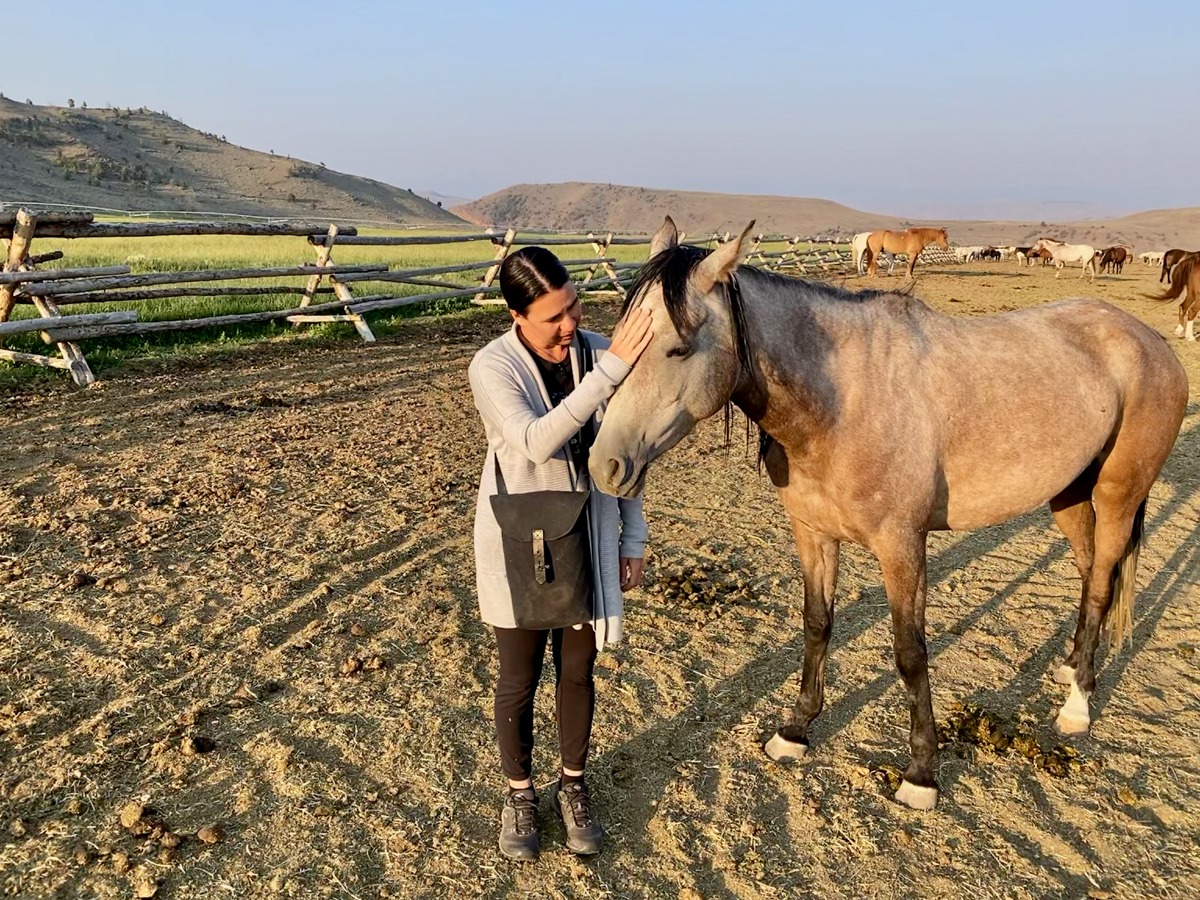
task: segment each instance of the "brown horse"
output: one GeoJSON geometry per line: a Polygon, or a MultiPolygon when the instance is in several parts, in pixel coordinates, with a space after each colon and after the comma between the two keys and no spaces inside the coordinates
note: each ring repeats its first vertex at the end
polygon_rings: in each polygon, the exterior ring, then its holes
{"type": "Polygon", "coordinates": [[[589,458],[593,486],[621,498],[641,494],[649,465],[705,420],[733,402],[761,427],[763,461],[791,523],[804,579],[804,650],[800,695],[791,718],[763,748],[774,760],[801,758],[808,750],[809,728],[823,707],[826,655],[832,630],[840,541],[863,545],[879,559],[890,610],[895,658],[909,707],[911,760],[895,798],[917,809],[930,809],[938,799],[934,771],[938,742],[932,706],[925,634],[926,546],[929,531],[975,529],[1003,522],[1047,503],[1073,548],[1083,585],[1073,649],[1055,678],[1071,688],[1057,721],[1063,733],[1086,733],[1090,723],[1088,699],[1095,687],[1095,655],[1106,616],[1116,647],[1131,630],[1135,575],[1148,494],[1176,438],[1189,399],[1186,372],[1162,336],[1134,317],[1100,300],[1063,300],[998,315],[959,318],[939,313],[912,297],[876,291],[855,294],[831,285],[780,276],[737,263],[749,232],[709,253],[680,243],[669,218],[651,242],[651,256],[627,294],[626,309],[646,308],[654,320],[654,339],[610,401],[589,458]]]}
{"type": "Polygon", "coordinates": [[[1193,324],[1200,309],[1200,251],[1186,254],[1177,261],[1172,272],[1170,285],[1166,292],[1160,295],[1144,295],[1151,299],[1164,301],[1176,299],[1186,291],[1184,298],[1180,303],[1179,318],[1175,333],[1189,341],[1196,341],[1193,324]]]}
{"type": "Polygon", "coordinates": [[[949,249],[946,229],[924,228],[909,228],[902,232],[895,232],[887,230],[878,230],[871,233],[867,240],[866,256],[869,260],[867,272],[871,276],[877,276],[877,257],[882,250],[896,255],[902,253],[908,257],[906,276],[912,277],[917,259],[924,247],[932,243],[943,249],[949,249]]]}
{"type": "Polygon", "coordinates": [[[1035,260],[1040,259],[1043,267],[1052,262],[1052,256],[1048,250],[1031,248],[1026,255],[1032,268],[1035,260]]]}
{"type": "Polygon", "coordinates": [[[1105,271],[1106,267],[1110,269],[1113,274],[1120,274],[1123,269],[1123,265],[1127,257],[1127,252],[1125,248],[1120,246],[1108,248],[1101,253],[1099,268],[1101,272],[1105,271]]]}
{"type": "Polygon", "coordinates": [[[1171,249],[1164,254],[1162,262],[1162,269],[1160,275],[1160,284],[1165,280],[1167,284],[1172,284],[1172,268],[1185,256],[1190,252],[1180,249],[1171,249]]]}

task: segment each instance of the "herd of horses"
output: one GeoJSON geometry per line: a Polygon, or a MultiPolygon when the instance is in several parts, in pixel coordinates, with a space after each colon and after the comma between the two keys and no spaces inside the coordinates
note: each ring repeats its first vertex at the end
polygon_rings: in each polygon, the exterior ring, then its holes
{"type": "MultiPolygon", "coordinates": [[[[1043,265],[1054,264],[1058,278],[1067,264],[1080,266],[1080,279],[1105,272],[1120,275],[1126,262],[1134,258],[1132,249],[1121,244],[1100,249],[1088,244],[1069,244],[1053,238],[1041,238],[1030,246],[958,246],[950,250],[946,228],[910,228],[903,231],[879,230],[854,234],[851,244],[857,273],[875,277],[878,273],[878,262],[881,255],[890,254],[889,274],[898,254],[907,256],[906,275],[911,278],[918,258],[925,247],[932,244],[953,253],[959,261],[1016,259],[1018,267],[1033,266],[1039,258],[1043,265]]],[[[1172,249],[1164,252],[1145,252],[1137,256],[1145,264],[1161,264],[1160,283],[1166,282],[1168,289],[1160,295],[1144,295],[1151,299],[1165,301],[1182,297],[1176,335],[1191,341],[1196,341],[1194,322],[1200,310],[1200,252],[1172,249]]]]}

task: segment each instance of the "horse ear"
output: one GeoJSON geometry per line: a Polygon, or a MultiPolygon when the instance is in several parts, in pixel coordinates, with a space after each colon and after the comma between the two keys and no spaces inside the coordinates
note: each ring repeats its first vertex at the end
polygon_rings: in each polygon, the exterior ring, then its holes
{"type": "Polygon", "coordinates": [[[650,246],[650,257],[654,257],[661,252],[675,248],[678,244],[678,229],[670,216],[666,216],[663,223],[651,239],[650,246]]]}
{"type": "Polygon", "coordinates": [[[752,220],[737,239],[728,241],[709,254],[697,267],[692,278],[693,285],[700,295],[708,293],[716,283],[728,281],[729,274],[738,266],[746,239],[755,224],[755,220],[752,220]]]}

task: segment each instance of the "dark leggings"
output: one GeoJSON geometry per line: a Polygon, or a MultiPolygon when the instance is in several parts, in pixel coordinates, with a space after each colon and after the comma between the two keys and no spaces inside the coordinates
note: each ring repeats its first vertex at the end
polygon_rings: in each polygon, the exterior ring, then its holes
{"type": "Polygon", "coordinates": [[[499,674],[495,690],[495,719],[504,773],[512,781],[530,778],[533,741],[534,697],[542,669],[548,635],[556,674],[556,712],[559,731],[561,760],[564,768],[583,772],[586,763],[594,705],[593,667],[597,652],[593,627],[589,623],[578,630],[571,628],[540,631],[494,627],[499,655],[499,674]]]}

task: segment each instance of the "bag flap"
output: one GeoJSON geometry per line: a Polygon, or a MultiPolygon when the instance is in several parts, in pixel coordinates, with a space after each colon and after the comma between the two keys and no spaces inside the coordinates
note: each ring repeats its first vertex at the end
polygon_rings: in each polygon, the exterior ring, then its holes
{"type": "Polygon", "coordinates": [[[532,532],[536,529],[542,529],[545,540],[558,540],[573,530],[581,515],[590,495],[590,491],[536,491],[519,494],[494,495],[489,498],[496,519],[503,533],[508,537],[527,542],[532,542],[532,532]]]}

